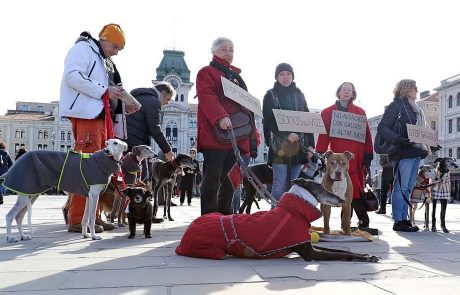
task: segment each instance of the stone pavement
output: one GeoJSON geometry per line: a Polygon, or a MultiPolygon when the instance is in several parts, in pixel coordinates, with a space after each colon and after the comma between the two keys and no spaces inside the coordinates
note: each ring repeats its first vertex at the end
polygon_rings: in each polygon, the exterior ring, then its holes
{"type": "MultiPolygon", "coordinates": [[[[460,204],[448,204],[447,225],[452,233],[446,234],[439,232],[397,233],[391,230],[392,222],[389,215],[370,214],[371,226],[380,228],[381,234],[373,242],[320,242],[321,246],[375,254],[382,258],[379,263],[338,262],[305,262],[295,254],[283,259],[256,260],[232,258],[220,261],[182,257],[175,254],[174,250],[188,224],[199,215],[199,200],[193,199],[192,206],[172,207],[172,214],[176,221],[152,225],[152,239],[145,239],[142,235],[142,226],[138,226],[136,239],[128,240],[128,228],[118,228],[112,231],[102,233],[103,240],[97,241],[82,238],[80,234],[68,233],[64,224],[60,207],[64,204],[66,196],[42,196],[35,202],[33,217],[34,231],[33,240],[5,243],[5,215],[15,201],[16,196],[6,196],[4,204],[0,208],[0,294],[32,294],[36,295],[53,294],[153,294],[164,295],[187,294],[280,294],[372,294],[458,294],[460,285],[460,204]]],[[[332,228],[339,228],[339,209],[332,209],[332,228]]],[[[423,212],[417,212],[418,226],[422,224],[423,212]]],[[[323,221],[319,220],[312,225],[321,226],[323,221]]],[[[269,206],[262,200],[263,210],[269,206]]],[[[12,230],[17,233],[16,224],[12,230]]],[[[352,223],[357,223],[354,216],[352,223]]],[[[387,211],[391,211],[389,204],[387,211]]]]}

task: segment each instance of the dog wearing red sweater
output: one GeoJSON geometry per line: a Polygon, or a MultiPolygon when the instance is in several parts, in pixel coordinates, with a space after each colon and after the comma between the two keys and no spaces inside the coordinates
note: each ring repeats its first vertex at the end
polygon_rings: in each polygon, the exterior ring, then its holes
{"type": "Polygon", "coordinates": [[[295,179],[289,192],[283,195],[277,207],[269,211],[260,211],[253,214],[243,214],[223,215],[219,213],[212,213],[201,216],[192,222],[185,232],[175,252],[179,255],[201,258],[216,259],[224,259],[229,256],[258,259],[265,258],[280,258],[294,252],[298,254],[306,261],[315,260],[337,260],[371,262],[377,262],[379,257],[368,254],[362,254],[339,250],[318,247],[311,244],[309,231],[310,223],[321,217],[321,211],[316,208],[319,203],[338,207],[344,200],[324,189],[322,185],[310,180],[302,179],[295,179]]]}

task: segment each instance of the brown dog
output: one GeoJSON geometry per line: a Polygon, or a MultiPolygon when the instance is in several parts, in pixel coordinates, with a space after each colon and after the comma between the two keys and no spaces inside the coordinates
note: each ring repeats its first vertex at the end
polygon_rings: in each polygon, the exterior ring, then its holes
{"type": "MultiPolygon", "coordinates": [[[[326,172],[322,180],[323,186],[329,191],[335,194],[344,200],[342,207],[341,226],[346,235],[351,235],[351,231],[350,224],[352,208],[351,206],[353,197],[353,186],[348,172],[349,168],[349,161],[354,158],[354,154],[348,151],[341,153],[335,153],[331,151],[327,151],[323,156],[326,160],[326,172]]],[[[321,204],[321,211],[323,215],[324,225],[323,233],[330,234],[330,228],[329,223],[331,211],[331,205],[321,204]]]]}

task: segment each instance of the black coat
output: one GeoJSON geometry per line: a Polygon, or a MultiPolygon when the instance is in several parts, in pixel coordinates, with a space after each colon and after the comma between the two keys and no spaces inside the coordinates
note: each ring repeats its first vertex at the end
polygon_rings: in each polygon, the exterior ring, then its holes
{"type": "Polygon", "coordinates": [[[161,113],[162,103],[156,90],[152,88],[138,88],[131,91],[131,93],[138,101],[142,105],[140,110],[127,116],[127,129],[128,137],[126,141],[130,149],[137,145],[150,145],[150,137],[152,137],[158,145],[162,152],[166,154],[172,150],[164,135],[161,130],[161,113]]]}
{"type": "MultiPolygon", "coordinates": [[[[263,122],[265,142],[268,147],[269,145],[268,160],[268,164],[286,164],[290,162],[292,164],[303,164],[307,163],[307,155],[303,147],[300,146],[298,153],[290,157],[280,157],[274,153],[270,141],[271,136],[282,138],[287,138],[291,132],[287,131],[279,131],[274,117],[273,110],[280,108],[284,110],[291,110],[309,112],[309,110],[303,93],[296,87],[294,82],[288,87],[284,87],[277,82],[276,83],[273,89],[276,93],[280,106],[276,106],[270,90],[265,94],[263,102],[263,114],[264,118],[263,122]]],[[[309,146],[314,147],[315,145],[313,133],[297,133],[302,144],[307,147],[309,146]]]]}
{"type": "Polygon", "coordinates": [[[417,114],[413,110],[407,98],[394,98],[393,102],[387,107],[378,126],[378,130],[384,138],[395,144],[399,145],[399,149],[397,153],[389,155],[390,160],[395,160],[419,157],[424,158],[428,155],[428,152],[414,146],[400,145],[398,143],[398,137],[408,138],[408,134],[406,124],[410,124],[415,125],[417,121],[417,114]],[[401,135],[400,135],[393,131],[393,127],[398,118],[398,113],[401,113],[400,121],[401,123],[401,135]]]}
{"type": "Polygon", "coordinates": [[[0,163],[0,176],[7,172],[9,168],[13,165],[11,158],[9,154],[6,150],[2,149],[0,149],[0,158],[1,156],[0,163]]]}

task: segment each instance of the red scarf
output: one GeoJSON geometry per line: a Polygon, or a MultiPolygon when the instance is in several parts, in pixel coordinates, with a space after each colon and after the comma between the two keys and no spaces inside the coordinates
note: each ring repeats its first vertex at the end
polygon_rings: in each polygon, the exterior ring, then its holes
{"type": "Polygon", "coordinates": [[[114,137],[113,123],[111,118],[109,101],[109,97],[108,90],[103,94],[103,100],[105,115],[105,123],[106,139],[113,139],[114,137]]]}

